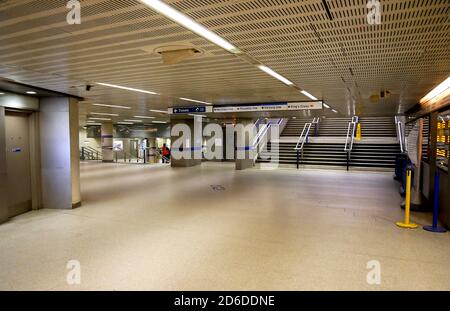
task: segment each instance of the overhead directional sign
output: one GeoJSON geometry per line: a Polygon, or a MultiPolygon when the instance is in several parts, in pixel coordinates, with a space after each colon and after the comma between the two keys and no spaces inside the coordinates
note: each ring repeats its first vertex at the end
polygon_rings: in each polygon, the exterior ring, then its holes
{"type": "Polygon", "coordinates": [[[247,112],[270,111],[277,111],[298,110],[323,109],[323,101],[311,101],[309,102],[286,102],[268,103],[256,104],[242,105],[222,106],[218,106],[214,107],[213,111],[218,113],[233,112],[247,112]]]}
{"type": "Polygon", "coordinates": [[[193,106],[189,107],[173,107],[168,109],[169,114],[179,114],[198,113],[211,113],[213,109],[212,110],[212,106],[193,106]]]}

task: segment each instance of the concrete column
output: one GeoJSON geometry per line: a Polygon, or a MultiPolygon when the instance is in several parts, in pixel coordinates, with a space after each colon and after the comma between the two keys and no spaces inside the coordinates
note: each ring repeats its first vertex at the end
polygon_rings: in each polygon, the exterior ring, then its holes
{"type": "Polygon", "coordinates": [[[152,163],[156,163],[156,137],[150,137],[149,139],[148,137],[149,151],[149,162],[152,163]]]}
{"type": "Polygon", "coordinates": [[[41,169],[42,207],[46,208],[65,209],[70,209],[79,206],[81,203],[79,170],[79,158],[78,103],[75,99],[64,97],[51,97],[41,99],[40,104],[40,135],[41,169]]]}
{"type": "Polygon", "coordinates": [[[236,137],[236,153],[235,166],[236,170],[244,170],[242,169],[250,168],[254,166],[254,161],[253,157],[254,153],[252,149],[252,143],[254,138],[256,134],[256,130],[252,119],[240,119],[235,127],[236,137]]]}
{"type": "Polygon", "coordinates": [[[8,210],[7,183],[7,179],[6,156],[6,148],[5,125],[5,108],[0,106],[0,223],[5,222],[8,218],[8,210]]]}
{"type": "Polygon", "coordinates": [[[112,123],[102,123],[101,128],[101,135],[102,157],[102,161],[105,162],[113,162],[114,158],[113,145],[113,127],[112,123]]]}
{"type": "Polygon", "coordinates": [[[186,167],[200,165],[202,161],[202,122],[200,117],[196,117],[195,119],[183,119],[171,120],[171,135],[177,135],[175,136],[171,136],[171,142],[172,146],[171,151],[172,154],[171,159],[171,166],[176,167],[186,167]]]}

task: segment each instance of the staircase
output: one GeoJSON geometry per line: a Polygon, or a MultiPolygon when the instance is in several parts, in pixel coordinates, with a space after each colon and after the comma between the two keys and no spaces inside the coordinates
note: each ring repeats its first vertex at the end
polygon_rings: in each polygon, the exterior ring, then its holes
{"type": "MultiPolygon", "coordinates": [[[[390,144],[383,141],[384,137],[389,138],[396,137],[396,131],[394,119],[390,117],[365,117],[360,119],[362,126],[362,137],[372,137],[371,141],[354,141],[349,163],[349,167],[388,168],[395,168],[395,163],[396,155],[400,153],[400,147],[398,143],[390,144]]],[[[304,165],[341,166],[347,166],[347,153],[344,149],[344,143],[342,142],[347,134],[348,123],[351,121],[351,117],[347,118],[322,118],[319,127],[318,137],[316,142],[312,133],[308,143],[304,144],[303,156],[298,163],[304,165]]],[[[279,153],[277,157],[273,160],[278,160],[280,164],[286,164],[297,165],[297,151],[295,150],[296,142],[282,142],[278,143],[279,153]]],[[[311,120],[299,119],[290,119],[287,125],[281,136],[299,136],[304,124],[311,120]]],[[[271,160],[266,158],[271,154],[263,150],[256,162],[267,162],[271,160]]],[[[271,148],[272,144],[270,142],[267,148],[271,148]]]]}
{"type": "Polygon", "coordinates": [[[396,137],[397,135],[394,118],[392,117],[360,117],[359,122],[361,125],[361,131],[362,137],[396,137]]]}
{"type": "Polygon", "coordinates": [[[330,137],[339,136],[346,136],[347,134],[347,130],[348,124],[351,120],[351,117],[347,118],[321,118],[319,126],[319,129],[318,136],[332,136],[330,137]]]}
{"type": "MultiPolygon", "coordinates": [[[[331,143],[309,143],[304,145],[303,156],[300,160],[300,164],[313,165],[323,165],[346,166],[347,153],[344,150],[344,145],[341,143],[329,144],[331,143]]],[[[290,143],[282,142],[278,144],[279,152],[279,156],[271,160],[278,160],[280,164],[291,164],[296,165],[297,161],[297,151],[294,149],[297,143],[290,143]]],[[[271,154],[267,151],[261,153],[257,162],[267,162],[271,161],[266,157],[271,154]]],[[[269,141],[268,150],[271,150],[272,145],[269,141]]]]}
{"type": "Polygon", "coordinates": [[[350,166],[357,167],[367,167],[390,168],[394,168],[395,166],[396,155],[401,152],[399,144],[384,144],[354,143],[352,153],[351,151],[350,166]]]}
{"type": "Polygon", "coordinates": [[[295,118],[297,119],[290,118],[287,123],[282,133],[281,132],[281,136],[294,136],[298,137],[301,133],[305,124],[309,122],[312,122],[312,118],[310,119],[306,118],[302,119],[303,118],[295,118]]]}

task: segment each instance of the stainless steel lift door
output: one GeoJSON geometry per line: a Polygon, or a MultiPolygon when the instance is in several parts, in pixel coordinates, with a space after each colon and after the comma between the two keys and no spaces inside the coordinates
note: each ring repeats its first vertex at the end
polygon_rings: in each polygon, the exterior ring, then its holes
{"type": "Polygon", "coordinates": [[[28,211],[32,209],[31,175],[30,158],[29,121],[29,117],[27,114],[11,112],[6,112],[5,116],[6,148],[6,155],[7,175],[8,185],[7,189],[9,217],[12,217],[28,211]]]}

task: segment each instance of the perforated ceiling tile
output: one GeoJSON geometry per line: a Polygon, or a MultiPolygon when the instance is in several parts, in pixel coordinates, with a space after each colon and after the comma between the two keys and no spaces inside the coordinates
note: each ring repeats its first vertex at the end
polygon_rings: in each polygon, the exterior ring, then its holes
{"type": "MultiPolygon", "coordinates": [[[[229,103],[295,100],[308,100],[306,97],[262,72],[242,58],[236,57],[148,8],[137,0],[82,0],[82,24],[69,26],[66,22],[66,0],[16,0],[0,2],[0,76],[42,87],[85,97],[87,103],[81,104],[81,112],[84,117],[91,109],[100,110],[88,103],[101,103],[133,106],[133,111],[124,112],[124,118],[152,109],[184,104],[178,97],[186,97],[221,104],[229,103]],[[188,42],[208,52],[207,56],[173,65],[164,65],[160,57],[144,50],[148,46],[168,45],[179,41],[188,42]],[[104,82],[144,89],[162,94],[155,96],[96,86],[94,82],[104,82]],[[85,84],[94,84],[90,92],[85,91],[85,84]]],[[[366,0],[327,0],[332,20],[328,16],[321,0],[165,0],[171,5],[223,37],[251,57],[265,64],[317,97],[322,98],[342,114],[390,114],[405,110],[416,102],[435,85],[446,78],[450,71],[450,3],[446,0],[382,0],[381,25],[368,25],[366,0]],[[379,94],[380,90],[390,90],[390,97],[374,102],[370,100],[371,95],[379,94]]]]}

